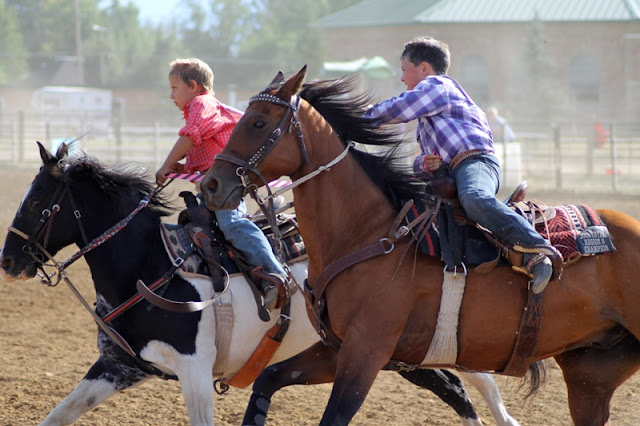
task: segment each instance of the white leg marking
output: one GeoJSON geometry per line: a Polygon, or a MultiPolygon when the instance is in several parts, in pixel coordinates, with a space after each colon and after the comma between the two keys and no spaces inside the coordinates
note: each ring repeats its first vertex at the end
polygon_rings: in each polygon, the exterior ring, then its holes
{"type": "Polygon", "coordinates": [[[472,373],[457,371],[455,372],[465,381],[475,387],[484,399],[498,426],[519,426],[518,421],[511,416],[507,411],[496,383],[491,374],[485,373],[472,373]]]}
{"type": "Polygon", "coordinates": [[[114,384],[111,382],[103,380],[82,380],[70,394],[59,404],[55,408],[46,418],[40,426],[66,425],[71,424],[79,418],[83,414],[113,395],[116,391],[114,384]]]}

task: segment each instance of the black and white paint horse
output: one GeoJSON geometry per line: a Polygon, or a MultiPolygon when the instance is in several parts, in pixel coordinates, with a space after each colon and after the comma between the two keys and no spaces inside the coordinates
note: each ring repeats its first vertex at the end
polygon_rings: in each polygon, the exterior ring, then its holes
{"type": "MultiPolygon", "coordinates": [[[[229,347],[224,349],[226,362],[220,366],[221,348],[216,347],[216,304],[199,312],[173,313],[154,307],[144,300],[130,307],[109,322],[109,327],[127,343],[118,345],[102,328],[98,329],[99,357],[76,388],[42,421],[44,425],[68,425],[115,393],[157,376],[174,378],[180,381],[191,424],[210,425],[214,423],[214,378],[229,377],[241,369],[266,331],[272,327],[278,312],[273,313],[271,323],[258,319],[253,294],[241,274],[231,276],[228,290],[221,298],[233,307],[233,322],[229,347]]],[[[143,172],[111,169],[86,156],[66,158],[68,147],[63,143],[54,156],[39,143],[43,164],[19,206],[0,256],[0,274],[7,282],[32,278],[47,260],[44,250],[52,257],[63,248],[75,244],[80,248],[129,215],[153,189],[143,172]]],[[[160,220],[171,212],[168,202],[158,195],[122,229],[102,244],[84,254],[93,278],[96,295],[95,315],[102,318],[136,294],[136,280],[152,283],[173,266],[165,251],[159,230],[160,220]]],[[[437,370],[418,370],[402,374],[405,378],[420,386],[431,390],[456,410],[465,426],[481,424],[460,380],[450,372],[437,370]]],[[[302,292],[293,295],[290,327],[271,364],[290,357],[320,340],[308,319],[302,292]]],[[[201,278],[185,279],[177,274],[165,288],[164,297],[176,301],[209,300],[214,292],[212,281],[201,278]]],[[[480,390],[499,425],[518,424],[507,412],[492,377],[485,374],[464,374],[480,390]]],[[[290,266],[299,283],[307,276],[304,261],[290,266]]]]}

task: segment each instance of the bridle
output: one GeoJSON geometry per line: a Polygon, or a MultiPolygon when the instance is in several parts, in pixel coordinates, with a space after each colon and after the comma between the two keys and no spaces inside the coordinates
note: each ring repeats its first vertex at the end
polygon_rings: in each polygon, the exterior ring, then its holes
{"type": "Polygon", "coordinates": [[[23,248],[23,252],[29,254],[36,262],[42,278],[42,282],[50,286],[55,286],[65,277],[67,268],[77,260],[107,241],[124,228],[142,209],[146,207],[152,198],[173,180],[169,180],[163,185],[157,187],[143,198],[135,209],[126,217],[89,242],[82,221],[82,215],[77,207],[68,182],[61,182],[56,191],[53,198],[55,200],[50,208],[43,209],[40,220],[30,236],[11,225],[8,230],[18,235],[27,241],[23,248]],[[59,212],[65,195],[69,197],[70,203],[84,242],[84,247],[62,262],[57,262],[47,250],[48,241],[54,220],[59,212]],[[51,274],[47,274],[44,268],[46,261],[45,256],[57,270],[51,274]],[[58,278],[55,283],[50,279],[57,274],[58,278]],[[43,243],[39,241],[44,237],[43,243]]]}
{"type": "MultiPolygon", "coordinates": [[[[11,225],[8,230],[23,238],[27,241],[22,250],[31,256],[37,263],[42,282],[50,286],[57,286],[62,279],[68,286],[84,307],[91,315],[101,330],[136,361],[142,370],[166,379],[175,379],[176,377],[165,373],[137,355],[121,335],[106,323],[123,312],[123,308],[115,308],[119,312],[109,314],[103,318],[97,314],[67,276],[66,270],[70,265],[114,236],[125,227],[142,209],[146,207],[152,198],[174,179],[169,179],[165,184],[157,187],[143,198],[132,212],[99,236],[88,242],[84,228],[81,220],[82,216],[74,200],[68,181],[61,182],[53,196],[54,201],[51,207],[43,209],[40,220],[30,236],[11,225]],[[54,220],[61,208],[60,206],[65,196],[68,196],[85,245],[78,251],[63,262],[57,262],[47,250],[48,239],[54,220]],[[44,269],[44,265],[53,267],[57,270],[49,275],[44,269]],[[45,256],[53,264],[45,264],[45,256]],[[55,283],[51,280],[57,273],[58,277],[55,283]],[[39,241],[44,237],[43,243],[39,241]]],[[[136,295],[123,304],[128,309],[140,300],[142,296],[136,295]]]]}
{"type": "Polygon", "coordinates": [[[276,128],[269,137],[256,151],[248,160],[242,160],[232,155],[219,153],[215,156],[215,160],[223,160],[239,166],[236,173],[240,178],[245,191],[250,191],[253,187],[257,190],[257,186],[250,184],[249,172],[253,173],[267,186],[267,181],[257,167],[275,147],[287,130],[293,125],[296,130],[302,155],[306,164],[310,166],[310,160],[306,148],[300,122],[297,115],[300,105],[300,98],[296,95],[292,96],[291,101],[288,102],[270,93],[261,93],[251,97],[249,101],[249,105],[259,101],[265,101],[284,106],[287,108],[281,120],[276,128]]]}
{"type": "MultiPolygon", "coordinates": [[[[286,131],[291,131],[291,126],[295,127],[299,143],[301,155],[306,165],[311,164],[304,140],[304,136],[298,114],[301,100],[298,95],[293,95],[288,102],[271,93],[260,93],[250,98],[249,105],[255,102],[262,101],[270,102],[287,108],[279,124],[269,137],[248,160],[243,160],[232,155],[220,153],[215,156],[215,160],[221,160],[237,165],[236,174],[240,179],[245,194],[249,193],[259,206],[273,230],[276,243],[281,245],[281,235],[277,225],[274,199],[282,193],[290,190],[332,167],[346,157],[348,151],[356,144],[352,142],[348,143],[344,151],[329,163],[296,180],[286,187],[279,190],[274,193],[269,186],[267,181],[257,167],[275,147],[286,131]],[[268,193],[267,197],[261,197],[257,192],[258,186],[250,182],[249,172],[254,173],[262,182],[268,193]]],[[[282,247],[276,247],[279,253],[282,247]]]]}
{"type": "Polygon", "coordinates": [[[53,200],[51,206],[42,210],[40,219],[30,235],[23,232],[12,226],[7,229],[27,240],[25,244],[22,248],[23,252],[31,256],[38,266],[37,267],[42,282],[50,286],[56,286],[59,282],[64,271],[71,263],[65,264],[58,264],[49,253],[47,250],[49,239],[55,218],[61,209],[61,205],[65,197],[68,196],[74,216],[76,219],[85,247],[89,244],[82,221],[82,216],[73,197],[68,180],[59,184],[52,198],[53,200]],[[48,275],[44,269],[47,259],[53,261],[58,271],[48,275]],[[57,273],[59,277],[55,284],[51,279],[57,273]]]}

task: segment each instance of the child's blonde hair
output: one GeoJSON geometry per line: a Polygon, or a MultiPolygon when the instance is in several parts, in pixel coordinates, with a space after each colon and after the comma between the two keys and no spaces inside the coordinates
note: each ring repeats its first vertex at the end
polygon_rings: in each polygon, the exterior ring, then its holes
{"type": "Polygon", "coordinates": [[[196,58],[190,58],[186,59],[177,59],[171,62],[170,65],[171,69],[169,73],[169,77],[174,76],[178,76],[182,81],[188,85],[192,80],[203,87],[208,92],[213,93],[213,85],[214,75],[210,67],[204,62],[196,58]]]}

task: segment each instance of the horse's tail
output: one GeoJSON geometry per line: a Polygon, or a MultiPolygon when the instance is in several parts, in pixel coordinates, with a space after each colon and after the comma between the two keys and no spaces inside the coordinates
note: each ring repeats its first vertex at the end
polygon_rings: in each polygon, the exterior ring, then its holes
{"type": "Polygon", "coordinates": [[[530,365],[526,374],[525,375],[521,384],[521,389],[528,385],[528,388],[524,397],[525,401],[531,399],[539,390],[547,380],[548,360],[541,360],[535,362],[530,365]]]}

